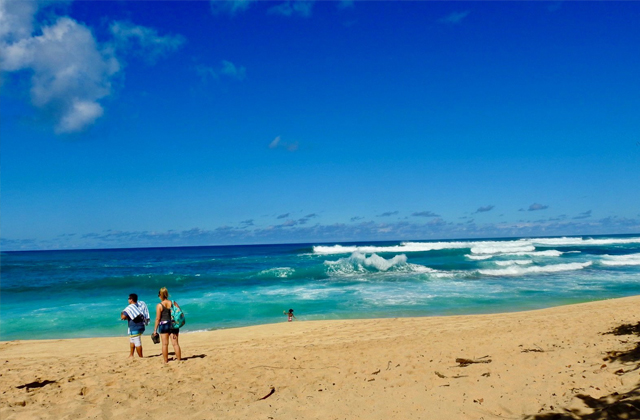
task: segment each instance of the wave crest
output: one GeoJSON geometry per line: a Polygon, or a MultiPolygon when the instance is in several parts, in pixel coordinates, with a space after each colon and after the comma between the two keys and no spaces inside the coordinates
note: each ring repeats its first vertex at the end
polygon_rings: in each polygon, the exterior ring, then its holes
{"type": "Polygon", "coordinates": [[[296,271],[292,268],[288,267],[277,267],[275,268],[265,269],[258,273],[258,277],[267,277],[271,278],[273,277],[282,278],[286,278],[292,275],[296,271]]]}
{"type": "Polygon", "coordinates": [[[493,276],[511,276],[524,275],[534,273],[549,273],[565,271],[571,271],[580,270],[592,265],[591,261],[581,263],[575,263],[557,264],[542,266],[520,267],[522,266],[509,266],[508,268],[498,269],[484,269],[478,270],[481,274],[493,276]]]}
{"type": "Polygon", "coordinates": [[[385,272],[389,271],[400,272],[430,272],[434,270],[427,267],[415,264],[408,264],[406,255],[402,254],[386,259],[374,253],[368,257],[364,254],[359,252],[354,252],[351,256],[334,261],[324,261],[326,268],[327,274],[344,275],[374,272],[385,272]]]}
{"type": "Polygon", "coordinates": [[[613,255],[603,255],[600,264],[608,266],[635,266],[640,265],[640,253],[635,254],[621,255],[611,256],[613,255]]]}

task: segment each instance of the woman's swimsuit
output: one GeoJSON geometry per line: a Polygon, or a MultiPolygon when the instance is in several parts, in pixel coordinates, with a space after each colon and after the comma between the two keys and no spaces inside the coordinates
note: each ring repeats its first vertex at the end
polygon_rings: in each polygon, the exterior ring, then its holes
{"type": "Polygon", "coordinates": [[[179,329],[172,328],[171,310],[162,305],[162,310],[160,319],[160,323],[158,327],[158,334],[179,334],[179,329]]]}

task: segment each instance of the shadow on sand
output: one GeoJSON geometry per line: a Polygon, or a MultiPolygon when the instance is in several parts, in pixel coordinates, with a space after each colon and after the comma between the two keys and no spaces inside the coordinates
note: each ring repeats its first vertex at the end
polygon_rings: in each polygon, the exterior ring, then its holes
{"type": "Polygon", "coordinates": [[[16,388],[21,389],[26,388],[28,392],[30,389],[34,389],[43,387],[47,385],[56,383],[58,381],[45,380],[43,381],[36,381],[22,385],[16,387],[16,388]]]}
{"type": "MultiPolygon", "coordinates": [[[[187,357],[183,357],[180,361],[185,361],[187,360],[200,358],[201,359],[207,357],[207,355],[205,354],[200,354],[196,355],[192,355],[187,357]]],[[[155,354],[157,355],[146,356],[146,358],[149,358],[162,357],[162,354],[155,354]]],[[[171,356],[175,356],[175,352],[169,352],[168,355],[171,356]]],[[[172,360],[174,359],[169,359],[172,360]]]]}
{"type": "MultiPolygon", "coordinates": [[[[597,399],[583,394],[577,395],[593,412],[589,414],[585,414],[567,409],[562,413],[548,413],[525,416],[524,420],[640,420],[640,381],[637,386],[629,392],[621,394],[615,392],[597,399]]],[[[623,374],[640,369],[640,342],[637,342],[634,348],[625,352],[610,351],[604,360],[620,362],[630,367],[619,371],[623,374]]],[[[633,335],[640,336],[640,321],[637,325],[627,324],[622,325],[604,334],[611,334],[619,336],[626,335],[633,335]]]]}

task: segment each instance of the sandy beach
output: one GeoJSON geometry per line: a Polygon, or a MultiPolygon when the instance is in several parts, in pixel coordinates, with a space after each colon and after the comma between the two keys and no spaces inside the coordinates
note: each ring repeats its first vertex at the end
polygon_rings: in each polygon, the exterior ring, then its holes
{"type": "Polygon", "coordinates": [[[159,345],[153,345],[148,334],[143,339],[145,358],[129,360],[127,337],[0,342],[0,361],[2,365],[0,415],[2,419],[56,418],[145,419],[174,417],[194,419],[246,418],[253,419],[576,419],[640,418],[640,360],[637,334],[604,334],[623,324],[637,325],[640,320],[640,296],[525,312],[469,316],[332,321],[294,322],[181,335],[184,361],[162,365],[159,345]],[[455,359],[470,359],[470,365],[455,359]]]}

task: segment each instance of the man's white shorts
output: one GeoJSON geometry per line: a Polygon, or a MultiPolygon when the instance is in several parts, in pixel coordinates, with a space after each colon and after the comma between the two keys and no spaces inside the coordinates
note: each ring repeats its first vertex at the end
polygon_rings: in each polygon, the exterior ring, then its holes
{"type": "Polygon", "coordinates": [[[130,343],[133,343],[135,347],[140,347],[142,346],[141,341],[141,335],[143,334],[139,334],[137,335],[131,335],[130,338],[130,343]]]}

